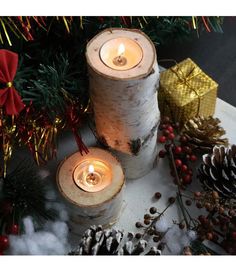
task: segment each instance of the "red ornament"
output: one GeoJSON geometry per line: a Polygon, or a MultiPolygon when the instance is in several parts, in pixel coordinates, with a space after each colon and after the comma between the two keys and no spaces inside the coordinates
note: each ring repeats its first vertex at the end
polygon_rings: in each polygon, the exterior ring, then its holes
{"type": "Polygon", "coordinates": [[[6,250],[9,246],[9,240],[7,236],[3,235],[1,235],[0,238],[0,251],[2,251],[6,250]]]}
{"type": "Polygon", "coordinates": [[[7,116],[8,115],[16,115],[20,113],[23,109],[25,106],[19,94],[12,84],[14,78],[16,74],[18,62],[18,54],[15,53],[7,50],[1,49],[0,52],[0,83],[4,85],[2,89],[0,89],[0,106],[5,108],[7,116]]]}
{"type": "Polygon", "coordinates": [[[182,165],[182,161],[180,159],[176,159],[175,162],[176,167],[180,167],[182,165]]]}
{"type": "Polygon", "coordinates": [[[166,137],[164,136],[160,136],[159,139],[160,144],[161,143],[165,143],[166,141],[166,137]]]}
{"type": "Polygon", "coordinates": [[[192,181],[192,176],[188,174],[186,175],[182,178],[183,184],[190,184],[192,181]]]}
{"type": "Polygon", "coordinates": [[[164,150],[160,150],[159,155],[160,158],[164,158],[166,154],[166,151],[164,150]]]}
{"type": "Polygon", "coordinates": [[[171,133],[168,135],[168,139],[173,140],[175,138],[175,134],[173,133],[171,133]]]}
{"type": "Polygon", "coordinates": [[[197,158],[195,155],[191,155],[190,158],[191,161],[194,162],[198,159],[197,158]]]}
{"type": "Polygon", "coordinates": [[[176,154],[180,154],[182,152],[182,148],[180,146],[176,146],[178,147],[175,147],[174,152],[176,154]]]}
{"type": "Polygon", "coordinates": [[[6,232],[7,234],[18,235],[19,233],[19,225],[15,224],[13,224],[11,225],[6,227],[6,232]]]}

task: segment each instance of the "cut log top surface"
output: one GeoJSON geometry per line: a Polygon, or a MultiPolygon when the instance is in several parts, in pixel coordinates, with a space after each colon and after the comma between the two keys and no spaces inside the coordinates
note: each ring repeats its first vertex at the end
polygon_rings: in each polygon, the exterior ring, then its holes
{"type": "Polygon", "coordinates": [[[88,154],[82,157],[79,152],[74,153],[63,161],[62,160],[61,164],[58,169],[56,180],[57,180],[57,184],[61,194],[71,203],[77,206],[82,207],[96,207],[113,199],[121,190],[124,184],[124,174],[120,164],[116,158],[110,153],[104,150],[97,148],[90,148],[88,154]],[[112,181],[110,185],[104,189],[98,192],[93,193],[84,191],[77,186],[74,181],[73,177],[73,173],[78,163],[82,159],[99,159],[107,163],[112,171],[112,181]]]}
{"type": "Polygon", "coordinates": [[[97,35],[88,43],[86,53],[87,61],[90,68],[99,75],[103,76],[106,78],[121,80],[130,80],[144,78],[149,75],[153,71],[153,67],[156,63],[156,52],[155,47],[151,40],[142,31],[133,29],[115,28],[111,28],[103,31],[97,35]],[[110,40],[115,38],[119,38],[121,37],[128,38],[134,40],[142,49],[143,53],[143,57],[140,63],[136,66],[130,69],[126,70],[116,70],[109,67],[102,62],[100,55],[100,50],[105,43],[110,40]]]}

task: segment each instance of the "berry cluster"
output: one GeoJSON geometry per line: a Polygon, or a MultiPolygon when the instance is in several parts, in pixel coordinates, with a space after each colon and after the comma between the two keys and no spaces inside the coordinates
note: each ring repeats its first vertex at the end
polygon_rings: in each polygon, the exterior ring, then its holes
{"type": "Polygon", "coordinates": [[[204,239],[210,240],[220,245],[230,254],[236,254],[236,206],[234,203],[230,203],[226,200],[220,198],[219,194],[215,191],[211,191],[207,192],[195,192],[193,198],[186,200],[186,205],[190,205],[193,201],[198,209],[205,208],[208,213],[207,215],[198,215],[198,224],[197,228],[198,236],[201,241],[206,240],[204,239]]]}
{"type": "Polygon", "coordinates": [[[164,149],[160,150],[159,154],[159,158],[163,158],[167,156],[169,158],[171,170],[170,173],[174,178],[174,182],[183,185],[181,186],[186,186],[192,182],[192,178],[193,172],[189,165],[189,162],[195,162],[197,159],[196,155],[194,155],[192,150],[187,144],[188,140],[187,137],[178,135],[179,125],[178,123],[171,123],[170,118],[165,116],[161,121],[159,128],[160,132],[160,135],[158,139],[159,143],[165,144],[164,149]],[[173,156],[173,161],[172,159],[173,156]]]}
{"type": "MultiPolygon", "coordinates": [[[[165,233],[162,233],[156,230],[155,225],[160,219],[160,218],[164,213],[171,205],[175,203],[176,199],[175,197],[169,197],[167,207],[162,211],[164,212],[159,213],[156,207],[150,207],[148,213],[144,214],[143,221],[144,222],[136,222],[135,227],[143,231],[142,233],[140,232],[136,233],[135,236],[138,239],[143,238],[141,237],[147,236],[151,237],[154,243],[158,243],[157,249],[162,250],[163,250],[165,246],[165,244],[161,241],[165,233]]],[[[160,192],[156,192],[153,197],[158,201],[162,196],[160,192]]]]}

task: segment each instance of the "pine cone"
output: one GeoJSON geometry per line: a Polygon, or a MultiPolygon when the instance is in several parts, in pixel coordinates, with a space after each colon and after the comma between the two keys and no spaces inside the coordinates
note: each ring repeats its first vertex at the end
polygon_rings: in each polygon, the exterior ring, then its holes
{"type": "Polygon", "coordinates": [[[102,229],[102,226],[92,226],[87,230],[86,230],[79,244],[78,248],[74,251],[70,252],[69,255],[141,255],[143,252],[145,256],[146,255],[160,255],[160,251],[155,247],[149,248],[147,241],[141,239],[135,242],[134,233],[129,233],[125,236],[123,232],[112,229],[102,229]],[[148,253],[144,253],[148,249],[148,253]]]}
{"type": "Polygon", "coordinates": [[[186,136],[188,140],[188,145],[194,149],[201,149],[205,151],[211,151],[215,145],[221,145],[228,146],[228,139],[226,138],[220,138],[225,134],[225,130],[221,127],[220,126],[220,121],[218,118],[214,118],[211,116],[209,117],[195,117],[191,119],[186,123],[185,124],[182,131],[182,134],[186,136]]]}
{"type": "Polygon", "coordinates": [[[232,145],[231,147],[227,148],[223,146],[217,147],[216,145],[213,149],[213,154],[207,154],[203,155],[203,163],[200,167],[198,171],[199,172],[198,176],[200,180],[203,184],[206,189],[214,190],[218,192],[220,196],[225,198],[236,199],[236,145],[232,145]]]}

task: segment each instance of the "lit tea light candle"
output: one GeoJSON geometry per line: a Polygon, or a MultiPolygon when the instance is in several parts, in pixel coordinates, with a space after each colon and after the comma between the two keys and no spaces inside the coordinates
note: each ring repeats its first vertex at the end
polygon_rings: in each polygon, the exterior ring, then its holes
{"type": "Polygon", "coordinates": [[[97,148],[89,148],[89,153],[83,156],[78,152],[73,154],[63,161],[58,169],[56,180],[60,192],[65,199],[70,218],[69,225],[73,233],[80,234],[82,233],[93,224],[98,225],[109,226],[115,223],[118,218],[122,203],[122,197],[124,182],[125,179],[122,167],[118,161],[110,152],[97,148]]]}
{"type": "Polygon", "coordinates": [[[119,38],[115,38],[110,40],[103,44],[103,45],[100,50],[100,57],[104,64],[113,69],[118,70],[127,70],[131,69],[136,66],[141,62],[143,55],[142,49],[138,43],[134,40],[128,38],[120,37],[119,38]]]}
{"type": "Polygon", "coordinates": [[[102,190],[111,184],[112,178],[111,170],[110,170],[108,165],[104,162],[99,160],[86,160],[84,161],[79,163],[77,167],[75,169],[73,174],[74,180],[77,186],[81,188],[83,190],[89,192],[97,192],[102,190]]]}

